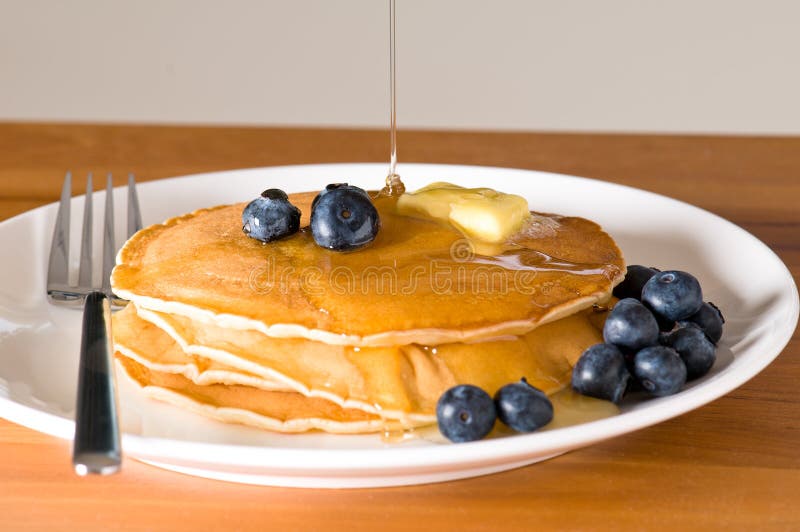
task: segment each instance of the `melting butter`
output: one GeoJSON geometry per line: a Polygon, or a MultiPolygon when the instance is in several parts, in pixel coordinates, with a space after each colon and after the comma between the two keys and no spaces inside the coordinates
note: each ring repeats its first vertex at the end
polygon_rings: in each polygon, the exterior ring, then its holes
{"type": "Polygon", "coordinates": [[[519,229],[530,214],[527,201],[521,196],[499,192],[489,188],[466,188],[444,182],[435,182],[412,193],[405,193],[398,198],[397,205],[398,212],[403,215],[427,217],[453,225],[467,236],[488,243],[501,243],[505,241],[519,229]]]}

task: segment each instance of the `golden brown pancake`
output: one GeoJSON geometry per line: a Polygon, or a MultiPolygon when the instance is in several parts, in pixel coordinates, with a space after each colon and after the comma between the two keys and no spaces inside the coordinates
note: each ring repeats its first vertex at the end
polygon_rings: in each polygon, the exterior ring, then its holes
{"type": "Polygon", "coordinates": [[[118,353],[117,358],[120,367],[126,376],[132,380],[150,397],[167,402],[220,421],[239,423],[280,432],[302,432],[314,429],[335,433],[362,433],[382,430],[386,423],[378,416],[356,409],[346,409],[324,399],[306,397],[296,392],[272,391],[242,385],[216,384],[199,385],[179,374],[151,370],[146,366],[118,353]]]}
{"type": "Polygon", "coordinates": [[[435,423],[435,405],[441,393],[457,383],[473,383],[492,394],[501,386],[524,376],[533,385],[551,394],[568,383],[572,365],[585,348],[601,340],[602,314],[588,310],[540,327],[521,337],[511,337],[469,344],[458,343],[429,346],[417,345],[358,348],[326,344],[305,339],[270,338],[256,331],[234,331],[193,322],[185,318],[140,310],[145,319],[130,305],[114,317],[114,341],[127,372],[152,395],[170,402],[184,404],[191,399],[194,409],[218,418],[229,417],[221,408],[259,412],[262,418],[256,423],[239,413],[231,420],[279,430],[287,430],[276,422],[289,407],[279,404],[287,400],[297,406],[304,398],[327,409],[316,411],[310,406],[303,414],[308,417],[313,412],[314,423],[295,418],[290,425],[293,431],[315,428],[337,432],[367,432],[381,429],[378,423],[360,423],[358,427],[341,425],[341,416],[356,410],[388,420],[401,421],[405,427],[435,423]],[[237,390],[236,395],[226,392],[217,383],[229,384],[237,390]],[[340,409],[334,419],[328,418],[328,411],[333,405],[340,409]],[[259,401],[272,401],[273,405],[261,404],[258,410],[250,409],[259,401]],[[328,427],[321,420],[336,422],[328,427]]]}
{"type": "MultiPolygon", "coordinates": [[[[119,254],[112,278],[113,291],[141,307],[229,329],[254,330],[272,337],[305,338],[331,344],[355,346],[394,346],[420,343],[432,345],[527,333],[538,325],[567,316],[608,296],[625,272],[621,253],[611,238],[595,223],[581,218],[534,213],[527,225],[505,245],[497,256],[475,254],[459,232],[449,226],[395,214],[393,198],[379,198],[374,200],[381,216],[382,228],[372,245],[352,253],[340,253],[319,248],[307,229],[280,241],[263,244],[244,235],[241,229],[242,204],[203,209],[144,229],[129,240],[119,254]]],[[[303,211],[302,225],[307,225],[313,193],[293,194],[290,200],[303,211]]]]}

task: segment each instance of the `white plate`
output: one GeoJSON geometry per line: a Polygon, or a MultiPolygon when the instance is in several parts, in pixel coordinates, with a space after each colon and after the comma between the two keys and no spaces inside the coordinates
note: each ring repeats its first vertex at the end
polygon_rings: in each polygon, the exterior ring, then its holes
{"type": "MultiPolygon", "coordinates": [[[[565,428],[454,445],[420,439],[405,443],[385,443],[377,435],[339,436],[322,434],[282,435],[214,422],[138,396],[120,380],[124,433],[123,444],[125,455],[183,473],[225,480],[268,485],[315,487],[360,487],[402,485],[450,480],[495,472],[525,465],[674,417],[718,398],[752,378],[778,355],[790,338],[798,318],[798,293],[789,271],[771,250],[744,230],[714,215],[687,204],[636,189],[576,177],[500,168],[405,164],[399,171],[411,189],[441,179],[469,186],[487,186],[524,195],[535,210],[581,216],[598,221],[618,242],[629,262],[690,271],[701,280],[706,297],[722,307],[727,320],[718,361],[711,373],[675,396],[657,399],[630,401],[619,416],[565,428]]],[[[48,205],[0,223],[0,246],[6,258],[0,266],[0,415],[19,424],[63,438],[72,438],[79,335],[80,312],[49,306],[44,297],[45,271],[56,205],[48,205]]],[[[288,191],[319,190],[327,183],[346,181],[371,189],[381,185],[387,167],[373,164],[343,164],[268,168],[222,172],[146,183],[138,187],[144,222],[148,224],[201,207],[247,200],[266,188],[279,187],[288,191]]],[[[73,242],[77,242],[83,199],[73,198],[73,242]]],[[[115,190],[116,205],[124,206],[125,188],[115,190]]],[[[101,220],[102,196],[95,200],[95,220],[101,220]]],[[[99,230],[94,249],[101,249],[99,230]]]]}

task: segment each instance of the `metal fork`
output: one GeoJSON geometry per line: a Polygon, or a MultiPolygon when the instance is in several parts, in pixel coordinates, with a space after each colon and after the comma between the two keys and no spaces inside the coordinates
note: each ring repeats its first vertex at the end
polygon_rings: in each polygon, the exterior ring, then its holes
{"type": "MultiPolygon", "coordinates": [[[[82,476],[90,473],[109,474],[118,471],[121,461],[121,451],[116,402],[116,393],[112,359],[113,354],[110,317],[111,305],[120,306],[126,303],[112,294],[110,276],[115,260],[113,192],[112,175],[107,176],[104,224],[102,281],[97,288],[92,281],[92,233],[93,229],[92,188],[92,173],[88,175],[84,206],[78,283],[74,286],[70,281],[69,255],[70,229],[71,175],[68,171],[65,177],[51,245],[47,281],[48,300],[54,304],[84,309],[73,449],[73,463],[76,473],[82,476]]],[[[128,183],[128,196],[127,227],[128,237],[142,227],[134,176],[130,173],[128,183]]]]}

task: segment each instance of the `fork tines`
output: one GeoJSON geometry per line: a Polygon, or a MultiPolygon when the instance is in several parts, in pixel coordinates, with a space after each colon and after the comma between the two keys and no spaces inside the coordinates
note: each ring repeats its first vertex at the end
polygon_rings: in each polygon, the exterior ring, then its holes
{"type": "MultiPolygon", "coordinates": [[[[93,185],[92,174],[88,173],[84,207],[79,268],[77,285],[70,283],[70,216],[72,179],[71,172],[67,172],[63,185],[50,251],[47,279],[47,297],[52,303],[76,306],[81,306],[87,294],[98,289],[92,281],[93,252],[92,247],[93,223],[93,185]]],[[[114,211],[112,173],[107,174],[104,225],[102,279],[99,290],[106,294],[112,302],[121,303],[111,292],[110,277],[115,261],[116,249],[114,235],[114,211]]],[[[134,174],[129,174],[128,184],[127,229],[128,238],[142,227],[134,174]]]]}

